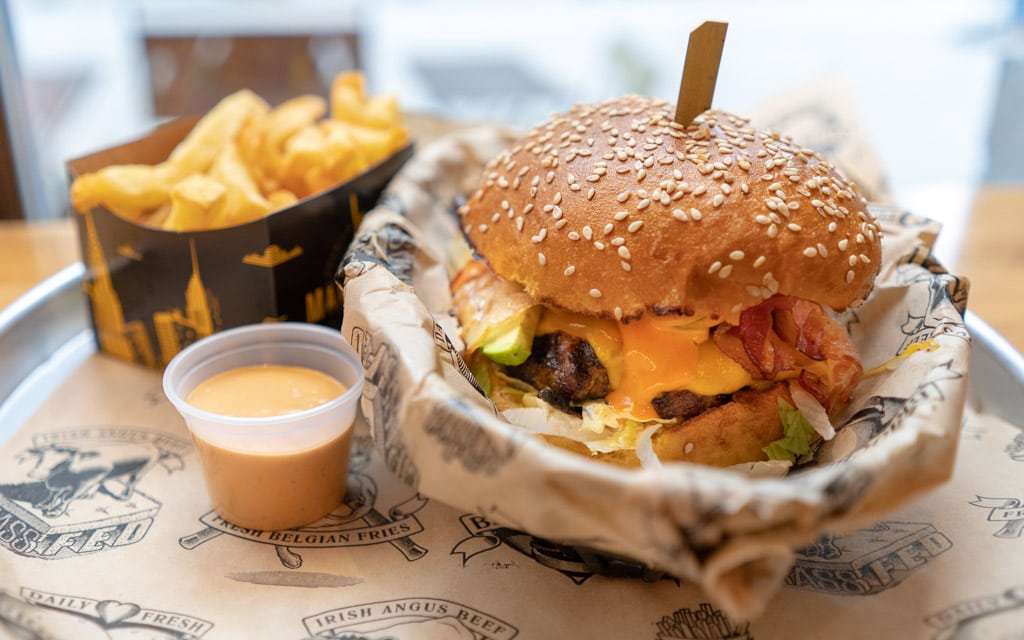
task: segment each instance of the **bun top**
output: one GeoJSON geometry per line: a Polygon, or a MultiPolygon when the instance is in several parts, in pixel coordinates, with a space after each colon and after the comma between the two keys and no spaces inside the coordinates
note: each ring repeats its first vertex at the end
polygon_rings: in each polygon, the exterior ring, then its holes
{"type": "Polygon", "coordinates": [[[734,320],[742,310],[778,293],[812,300],[838,311],[859,304],[871,290],[880,265],[880,232],[856,188],[820,155],[772,132],[754,129],[746,119],[709,109],[685,127],[673,121],[669,103],[628,95],[595,105],[579,105],[528,132],[517,144],[488,163],[479,188],[459,211],[464,232],[474,248],[498,275],[520,284],[538,301],[575,312],[623,320],[637,318],[648,312],[734,320]]]}

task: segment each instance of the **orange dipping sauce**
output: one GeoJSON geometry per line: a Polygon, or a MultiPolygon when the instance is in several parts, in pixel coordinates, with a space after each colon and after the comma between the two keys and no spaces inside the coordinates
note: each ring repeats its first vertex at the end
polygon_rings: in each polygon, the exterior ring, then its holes
{"type": "MultiPolygon", "coordinates": [[[[194,432],[192,436],[202,463],[207,489],[216,511],[228,521],[242,527],[264,530],[288,529],[311,523],[325,516],[341,503],[345,494],[351,438],[351,424],[340,425],[328,441],[310,441],[304,430],[259,437],[260,443],[242,433],[206,438],[194,432]]],[[[283,415],[317,407],[343,394],[346,387],[333,378],[318,371],[301,367],[262,365],[234,369],[216,375],[199,384],[187,397],[188,404],[208,412],[237,417],[263,417],[283,415]]]]}
{"type": "Polygon", "coordinates": [[[303,367],[275,365],[244,366],[223,372],[206,379],[187,396],[187,402],[196,408],[222,415],[241,417],[262,417],[282,415],[313,408],[330,401],[343,393],[347,389],[339,381],[319,371],[303,367]]]}

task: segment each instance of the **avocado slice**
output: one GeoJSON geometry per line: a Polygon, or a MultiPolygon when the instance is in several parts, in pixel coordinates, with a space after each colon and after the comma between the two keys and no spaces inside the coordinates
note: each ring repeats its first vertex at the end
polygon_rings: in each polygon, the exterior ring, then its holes
{"type": "Polygon", "coordinates": [[[532,306],[509,322],[493,328],[484,339],[479,350],[493,361],[506,366],[513,366],[521,364],[526,361],[531,352],[534,335],[539,321],[542,308],[538,306],[532,306]]]}

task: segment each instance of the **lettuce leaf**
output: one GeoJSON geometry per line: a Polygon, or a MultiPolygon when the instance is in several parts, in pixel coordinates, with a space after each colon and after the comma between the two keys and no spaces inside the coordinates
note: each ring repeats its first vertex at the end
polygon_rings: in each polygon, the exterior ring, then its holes
{"type": "Polygon", "coordinates": [[[810,446],[817,434],[813,427],[800,411],[781,397],[778,402],[778,413],[783,426],[784,434],[782,438],[775,441],[762,449],[771,460],[780,460],[795,462],[796,458],[810,452],[810,446]]]}

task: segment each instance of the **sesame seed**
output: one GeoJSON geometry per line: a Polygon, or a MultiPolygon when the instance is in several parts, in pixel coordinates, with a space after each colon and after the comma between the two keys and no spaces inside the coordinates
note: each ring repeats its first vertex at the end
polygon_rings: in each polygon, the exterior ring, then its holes
{"type": "Polygon", "coordinates": [[[576,269],[574,265],[570,265],[566,267],[566,268],[563,272],[564,277],[565,276],[570,276],[574,274],[576,269]]]}
{"type": "Polygon", "coordinates": [[[588,200],[592,200],[596,194],[596,190],[593,188],[589,188],[586,196],[588,200]]]}
{"type": "Polygon", "coordinates": [[[563,210],[558,206],[554,206],[551,212],[553,219],[558,220],[563,216],[563,210]]]}
{"type": "Polygon", "coordinates": [[[515,221],[515,223],[517,230],[521,232],[523,228],[524,224],[524,219],[520,216],[518,216],[515,221]]]}
{"type": "Polygon", "coordinates": [[[799,224],[795,223],[790,223],[786,225],[788,229],[795,232],[798,232],[802,230],[802,228],[799,224]]]}
{"type": "Polygon", "coordinates": [[[646,198],[644,198],[638,202],[636,206],[637,210],[641,210],[649,206],[650,204],[650,199],[646,198]]]}
{"type": "Polygon", "coordinates": [[[754,297],[761,297],[761,288],[756,286],[748,285],[746,288],[748,294],[754,297]]]}
{"type": "Polygon", "coordinates": [[[537,257],[538,263],[542,266],[546,265],[546,257],[544,253],[542,253],[538,252],[537,257]]]}
{"type": "Polygon", "coordinates": [[[778,229],[776,224],[771,224],[768,228],[767,235],[771,238],[775,238],[778,233],[778,229]]]}
{"type": "Polygon", "coordinates": [[[706,185],[701,185],[697,186],[692,192],[694,196],[699,196],[704,194],[707,190],[707,189],[706,185]]]}
{"type": "Polygon", "coordinates": [[[684,447],[684,454],[688,455],[692,452],[695,446],[693,442],[687,442],[684,447]]]}
{"type": "Polygon", "coordinates": [[[620,261],[620,265],[622,269],[628,272],[632,270],[632,265],[628,262],[624,261],[620,261]]]}
{"type": "Polygon", "coordinates": [[[733,269],[733,265],[726,265],[721,268],[718,275],[722,279],[728,278],[731,274],[733,269]]]}
{"type": "Polygon", "coordinates": [[[626,246],[618,246],[618,253],[623,259],[627,260],[631,259],[631,254],[629,250],[626,246]]]}
{"type": "Polygon", "coordinates": [[[620,203],[624,203],[630,196],[630,191],[622,191],[617,195],[616,200],[620,203]]]}
{"type": "Polygon", "coordinates": [[[685,212],[679,209],[672,210],[672,216],[677,220],[685,222],[689,220],[685,212]]]}
{"type": "Polygon", "coordinates": [[[816,199],[811,200],[811,205],[816,208],[821,208],[825,206],[825,203],[820,200],[816,199]]]}
{"type": "Polygon", "coordinates": [[[584,238],[590,241],[593,237],[593,232],[590,226],[584,226],[581,231],[584,238]]]}
{"type": "Polygon", "coordinates": [[[642,182],[646,176],[646,170],[641,168],[637,173],[637,180],[638,182],[642,182]]]}
{"type": "Polygon", "coordinates": [[[589,290],[589,295],[594,298],[599,298],[602,296],[602,292],[599,289],[593,288],[589,290]]]}
{"type": "Polygon", "coordinates": [[[699,210],[695,208],[691,208],[689,212],[690,216],[693,220],[698,221],[702,219],[702,214],[699,210]]]}
{"type": "Polygon", "coordinates": [[[758,268],[762,266],[765,262],[766,261],[766,257],[762,255],[763,256],[760,256],[754,261],[753,266],[754,268],[758,268]]]}
{"type": "Polygon", "coordinates": [[[817,246],[817,250],[819,254],[823,257],[828,257],[828,253],[827,249],[822,243],[818,243],[817,246]]]}
{"type": "Polygon", "coordinates": [[[722,268],[722,264],[720,261],[716,261],[711,264],[708,270],[708,274],[713,274],[717,271],[722,268]]]}
{"type": "Polygon", "coordinates": [[[562,193],[559,191],[554,194],[554,195],[552,199],[552,203],[556,205],[560,204],[562,200],[562,193]]]}
{"type": "Polygon", "coordinates": [[[533,210],[535,204],[531,203],[527,203],[524,207],[523,209],[523,213],[526,214],[533,210]]]}
{"type": "Polygon", "coordinates": [[[858,256],[856,255],[850,255],[848,259],[848,262],[851,267],[856,266],[856,265],[858,261],[858,256]]]}
{"type": "Polygon", "coordinates": [[[554,205],[550,204],[547,204],[542,207],[542,211],[546,213],[551,213],[554,209],[554,205]]]}
{"type": "Polygon", "coordinates": [[[851,283],[855,277],[855,272],[852,270],[848,270],[846,274],[846,281],[847,283],[851,283]]]}
{"type": "Polygon", "coordinates": [[[638,231],[643,225],[643,221],[637,220],[630,223],[627,229],[630,233],[634,233],[638,231]]]}
{"type": "Polygon", "coordinates": [[[614,229],[614,225],[611,223],[606,223],[606,224],[603,229],[603,234],[605,235],[609,235],[614,229]]]}
{"type": "Polygon", "coordinates": [[[546,174],[545,178],[545,182],[547,183],[551,183],[554,179],[555,175],[554,171],[550,171],[546,174]]]}
{"type": "Polygon", "coordinates": [[[561,229],[568,224],[568,219],[564,218],[561,218],[554,223],[554,227],[559,230],[561,229]]]}
{"type": "Polygon", "coordinates": [[[715,194],[712,200],[713,207],[718,208],[723,204],[725,199],[724,195],[720,194],[715,194]]]}
{"type": "Polygon", "coordinates": [[[603,250],[607,247],[606,246],[603,242],[599,241],[594,241],[594,247],[598,250],[603,250]]]}
{"type": "Polygon", "coordinates": [[[803,250],[803,254],[808,257],[813,257],[817,256],[818,252],[815,247],[808,247],[803,250]]]}
{"type": "Polygon", "coordinates": [[[729,254],[729,258],[734,261],[738,261],[744,259],[745,253],[741,250],[734,250],[729,254]]]}
{"type": "Polygon", "coordinates": [[[618,211],[613,216],[614,221],[622,221],[630,215],[628,211],[618,211]]]}
{"type": "Polygon", "coordinates": [[[616,319],[617,320],[621,320],[623,315],[623,311],[622,311],[621,307],[616,306],[613,312],[616,319]]]}
{"type": "Polygon", "coordinates": [[[567,235],[570,240],[576,241],[580,239],[580,235],[578,232],[574,231],[570,231],[567,235]]]}
{"type": "Polygon", "coordinates": [[[543,241],[547,234],[547,228],[541,228],[537,235],[532,236],[531,241],[534,243],[539,243],[543,241]]]}
{"type": "Polygon", "coordinates": [[[860,254],[860,260],[866,264],[870,264],[872,262],[871,261],[868,256],[864,254],[860,254]]]}
{"type": "Polygon", "coordinates": [[[481,224],[478,226],[478,230],[482,233],[486,232],[488,229],[488,225],[486,224],[481,224]]]}
{"type": "Polygon", "coordinates": [[[755,217],[755,220],[757,223],[766,225],[771,223],[773,221],[767,215],[760,214],[755,217]]]}
{"type": "Polygon", "coordinates": [[[849,243],[849,239],[843,238],[838,242],[838,246],[841,251],[846,251],[849,243]]]}

